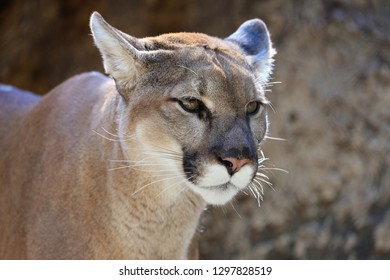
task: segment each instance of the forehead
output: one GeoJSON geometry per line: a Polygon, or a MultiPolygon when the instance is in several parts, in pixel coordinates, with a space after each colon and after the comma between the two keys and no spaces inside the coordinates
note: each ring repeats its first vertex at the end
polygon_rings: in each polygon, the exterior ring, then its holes
{"type": "MultiPolygon", "coordinates": [[[[203,34],[195,33],[173,33],[151,38],[144,38],[145,48],[150,49],[163,49],[171,51],[173,55],[167,60],[164,60],[156,72],[155,68],[151,77],[153,81],[157,80],[153,77],[158,74],[160,83],[169,84],[176,89],[172,93],[177,97],[183,95],[209,99],[221,104],[226,102],[235,103],[245,103],[250,100],[262,98],[262,92],[260,87],[256,83],[256,79],[250,66],[242,52],[233,44],[220,39],[203,34]]],[[[156,87],[158,84],[153,83],[156,87]]]]}
{"type": "Polygon", "coordinates": [[[246,103],[250,100],[261,98],[261,92],[256,85],[255,77],[252,70],[241,54],[229,50],[229,52],[219,49],[208,49],[206,46],[194,60],[188,59],[186,64],[181,67],[187,70],[187,81],[191,80],[191,90],[196,94],[203,98],[216,102],[220,104],[225,103],[230,103],[242,106],[242,103],[246,103]]]}

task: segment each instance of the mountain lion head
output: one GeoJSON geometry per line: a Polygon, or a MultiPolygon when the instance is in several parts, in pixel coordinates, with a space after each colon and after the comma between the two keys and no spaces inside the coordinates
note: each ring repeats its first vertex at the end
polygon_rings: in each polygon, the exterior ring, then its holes
{"type": "Polygon", "coordinates": [[[256,181],[259,157],[259,146],[267,132],[267,100],[264,93],[272,68],[272,58],[274,53],[266,26],[261,20],[256,19],[248,21],[241,25],[238,30],[224,40],[197,33],[177,33],[139,39],[126,34],[109,25],[99,14],[94,13],[90,23],[95,43],[102,54],[105,70],[115,81],[118,91],[122,98],[119,125],[119,134],[124,141],[121,142],[127,158],[142,163],[150,170],[159,170],[177,181],[177,186],[191,190],[201,196],[208,204],[224,204],[256,181]]]}

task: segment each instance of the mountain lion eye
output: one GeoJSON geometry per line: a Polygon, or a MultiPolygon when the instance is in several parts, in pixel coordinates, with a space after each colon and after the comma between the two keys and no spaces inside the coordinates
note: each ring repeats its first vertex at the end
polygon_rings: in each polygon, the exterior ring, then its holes
{"type": "Polygon", "coordinates": [[[201,106],[202,104],[200,100],[193,98],[187,98],[178,101],[181,107],[186,111],[192,113],[196,113],[200,111],[201,110],[201,106]]]}
{"type": "Polygon", "coordinates": [[[257,101],[252,101],[248,103],[247,102],[246,109],[246,113],[250,115],[254,115],[255,114],[259,111],[260,105],[261,104],[257,101]]]}

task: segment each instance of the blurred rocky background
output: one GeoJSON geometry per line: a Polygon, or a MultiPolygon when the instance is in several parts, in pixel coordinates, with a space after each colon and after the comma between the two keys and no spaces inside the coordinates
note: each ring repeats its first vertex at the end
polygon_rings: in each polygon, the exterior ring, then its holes
{"type": "Polygon", "coordinates": [[[80,72],[95,70],[103,71],[98,51],[93,45],[88,26],[89,15],[95,10],[99,11],[111,24],[132,35],[142,37],[177,31],[198,31],[221,37],[229,35],[245,20],[258,17],[266,21],[278,52],[273,78],[274,86],[268,96],[276,109],[270,112],[271,136],[286,139],[282,141],[268,139],[262,147],[268,158],[267,168],[284,168],[288,173],[266,169],[275,190],[264,185],[264,200],[259,208],[253,197],[243,195],[224,207],[210,207],[202,217],[200,252],[201,259],[390,259],[390,0],[324,0],[320,1],[248,0],[207,0],[193,1],[173,0],[117,1],[71,0],[67,1],[41,0],[0,0],[0,82],[11,84],[43,94],[65,79],[80,72]]]}

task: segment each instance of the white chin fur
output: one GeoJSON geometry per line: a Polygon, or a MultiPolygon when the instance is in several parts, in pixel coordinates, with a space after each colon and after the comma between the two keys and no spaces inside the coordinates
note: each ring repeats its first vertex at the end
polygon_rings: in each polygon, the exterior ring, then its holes
{"type": "Polygon", "coordinates": [[[200,187],[193,185],[192,188],[193,191],[201,196],[208,204],[217,205],[222,205],[226,203],[232,199],[238,192],[237,188],[230,184],[229,185],[228,187],[200,187]]]}
{"type": "Polygon", "coordinates": [[[244,166],[236,173],[232,176],[229,175],[225,167],[218,164],[214,164],[207,167],[206,170],[205,175],[199,179],[196,185],[192,185],[191,187],[193,191],[201,196],[207,203],[215,205],[221,205],[226,203],[232,199],[238,192],[246,187],[250,182],[252,178],[254,171],[253,166],[249,165],[244,166]],[[222,186],[227,184],[226,188],[222,186]]]}

